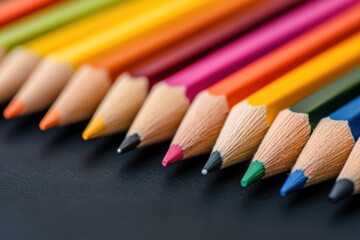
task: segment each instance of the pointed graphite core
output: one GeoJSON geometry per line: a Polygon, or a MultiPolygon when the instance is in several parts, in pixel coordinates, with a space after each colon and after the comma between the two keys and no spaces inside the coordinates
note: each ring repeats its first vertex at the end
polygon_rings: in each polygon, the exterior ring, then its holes
{"type": "Polygon", "coordinates": [[[353,195],[355,188],[354,184],[351,180],[345,179],[339,179],[341,180],[337,180],[331,191],[329,195],[329,199],[334,203],[349,197],[353,195]]]}
{"type": "Polygon", "coordinates": [[[303,188],[308,180],[308,177],[303,174],[305,173],[301,170],[296,170],[290,174],[282,187],[280,191],[281,196],[284,197],[288,194],[299,190],[303,188]]]}
{"type": "Polygon", "coordinates": [[[88,140],[100,135],[106,130],[106,126],[104,121],[102,117],[97,117],[90,121],[90,122],[84,131],[82,135],[82,137],[84,140],[88,140]]]}
{"type": "Polygon", "coordinates": [[[183,159],[183,149],[180,147],[176,145],[171,145],[169,149],[162,162],[162,165],[165,167],[170,164],[180,161],[183,159]]]}
{"type": "Polygon", "coordinates": [[[265,172],[265,168],[263,163],[258,160],[254,160],[256,161],[252,161],[247,170],[241,181],[241,186],[243,187],[247,187],[248,185],[253,183],[259,180],[264,176],[265,172]]]}
{"type": "Polygon", "coordinates": [[[14,118],[23,114],[25,108],[25,104],[21,101],[17,100],[12,100],[8,106],[6,108],[3,113],[4,117],[7,119],[9,119],[14,118]]]}
{"type": "Polygon", "coordinates": [[[138,134],[134,134],[125,138],[121,144],[120,145],[117,151],[119,154],[124,153],[133,149],[137,147],[140,143],[141,142],[140,137],[138,134]]]}
{"type": "Polygon", "coordinates": [[[206,175],[209,173],[217,170],[220,169],[223,161],[223,159],[221,155],[218,151],[213,151],[215,152],[212,152],[209,158],[202,171],[200,172],[204,175],[206,175]]]}
{"type": "Polygon", "coordinates": [[[51,109],[45,116],[41,121],[39,125],[40,129],[44,131],[57,126],[60,124],[60,113],[58,109],[51,109]]]}

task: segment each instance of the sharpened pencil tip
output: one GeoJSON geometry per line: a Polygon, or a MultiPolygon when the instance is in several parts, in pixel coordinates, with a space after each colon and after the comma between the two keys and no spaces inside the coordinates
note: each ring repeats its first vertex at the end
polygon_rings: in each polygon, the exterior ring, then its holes
{"type": "Polygon", "coordinates": [[[201,175],[207,175],[208,171],[206,169],[202,169],[201,173],[203,174],[201,175]]]}
{"type": "Polygon", "coordinates": [[[220,153],[221,152],[215,151],[213,152],[212,152],[210,156],[203,169],[204,170],[206,170],[206,173],[209,173],[217,170],[220,169],[223,161],[223,159],[220,153]]]}
{"type": "Polygon", "coordinates": [[[58,126],[60,122],[60,113],[58,109],[51,109],[45,116],[41,121],[39,125],[40,129],[43,131],[47,130],[54,127],[58,126]]]}
{"type": "Polygon", "coordinates": [[[170,164],[180,161],[183,159],[183,149],[180,147],[176,145],[171,145],[169,149],[162,162],[162,165],[165,167],[170,164]]]}
{"type": "Polygon", "coordinates": [[[135,148],[141,143],[140,136],[138,134],[134,134],[125,138],[121,144],[120,145],[117,151],[120,155],[120,153],[124,153],[131,150],[135,148]]]}
{"type": "Polygon", "coordinates": [[[82,134],[82,138],[85,140],[91,139],[96,137],[99,136],[105,132],[106,128],[105,122],[103,118],[101,117],[97,117],[93,119],[92,119],[82,134]]]}
{"type": "Polygon", "coordinates": [[[256,161],[252,161],[244,175],[242,179],[241,180],[241,185],[242,187],[246,187],[251,184],[259,180],[264,176],[265,172],[265,168],[263,163],[258,160],[254,160],[256,161]]]}
{"type": "Polygon", "coordinates": [[[8,106],[6,108],[3,113],[3,115],[6,119],[10,119],[14,118],[23,114],[25,108],[25,104],[21,101],[17,100],[12,100],[8,106]]]}
{"type": "Polygon", "coordinates": [[[284,197],[290,193],[297,191],[303,188],[306,184],[308,180],[308,177],[303,174],[305,173],[301,170],[295,170],[289,175],[285,182],[280,191],[281,196],[284,197]]]}
{"type": "Polygon", "coordinates": [[[329,195],[329,199],[333,202],[335,203],[339,201],[349,197],[352,196],[355,189],[354,183],[350,180],[346,179],[341,179],[336,181],[329,195]]]}

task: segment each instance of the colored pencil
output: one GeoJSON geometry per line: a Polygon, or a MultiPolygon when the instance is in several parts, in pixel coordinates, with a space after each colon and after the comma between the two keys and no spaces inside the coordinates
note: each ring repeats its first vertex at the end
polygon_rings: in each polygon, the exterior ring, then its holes
{"type": "Polygon", "coordinates": [[[288,194],[299,190],[305,187],[309,186],[334,178],[339,174],[355,144],[355,140],[360,137],[360,96],[353,100],[329,115],[329,117],[322,119],[318,124],[293,167],[291,172],[281,189],[280,193],[284,197],[288,194]]]}
{"type": "Polygon", "coordinates": [[[328,115],[360,94],[360,68],[354,70],[332,83],[287,109],[280,112],[266,134],[241,182],[244,187],[262,178],[268,177],[290,170],[304,147],[310,136],[311,132],[316,126],[320,120],[328,115]]]}
{"type": "Polygon", "coordinates": [[[78,41],[68,46],[51,53],[36,69],[28,80],[16,95],[4,112],[5,118],[12,118],[21,115],[43,110],[49,106],[56,98],[65,86],[75,69],[85,62],[111,51],[121,46],[124,47],[136,38],[140,38],[155,29],[175,19],[179,19],[190,12],[195,11],[215,0],[201,0],[197,1],[185,0],[176,0],[172,1],[160,0],[153,1],[145,1],[139,2],[139,7],[126,21],[120,22],[100,32],[78,41]],[[51,75],[51,81],[48,80],[51,75]]]}
{"type": "Polygon", "coordinates": [[[360,141],[358,140],[351,152],[348,159],[347,159],[345,164],[340,173],[329,195],[329,199],[334,202],[337,202],[344,199],[356,194],[360,192],[360,153],[360,141]]]}
{"type": "Polygon", "coordinates": [[[202,174],[209,172],[227,167],[243,161],[248,160],[252,157],[265,135],[268,128],[280,111],[299,101],[347,72],[360,63],[360,33],[358,33],[320,54],[286,74],[250,96],[245,100],[235,105],[230,112],[220,133],[209,159],[205,165],[202,174]]]}
{"type": "Polygon", "coordinates": [[[90,1],[82,0],[77,1],[67,1],[63,3],[59,3],[34,13],[7,26],[0,31],[0,59],[9,51],[14,47],[52,30],[67,24],[88,14],[111,5],[119,0],[90,1]]]}
{"type": "Polygon", "coordinates": [[[20,0],[8,0],[0,2],[0,26],[2,26],[27,15],[48,6],[58,1],[56,0],[24,0],[26,1],[20,0]]]}
{"type": "Polygon", "coordinates": [[[102,116],[96,116],[97,120],[92,121],[91,125],[96,126],[96,130],[90,125],[84,135],[86,139],[98,136],[99,131],[108,134],[127,129],[144,100],[150,85],[173,72],[181,66],[187,64],[211,49],[234,37],[244,28],[253,25],[293,3],[293,1],[275,1],[271,3],[267,1],[258,1],[254,0],[248,1],[236,0],[238,1],[217,2],[176,23],[171,27],[165,27],[145,38],[128,46],[125,51],[123,49],[102,58],[79,70],[56,101],[40,124],[42,129],[71,123],[88,118],[92,115],[114,80],[122,71],[127,70],[127,74],[123,75],[127,82],[127,88],[123,87],[122,78],[119,78],[111,96],[106,98],[111,106],[120,102],[126,103],[126,107],[109,108],[107,103],[102,104],[102,108],[108,109],[102,114],[103,110],[99,110],[102,116]],[[123,99],[128,96],[137,98],[133,100],[123,99]],[[84,84],[86,84],[86,91],[84,91],[84,84]],[[136,65],[130,64],[136,61],[136,65]],[[137,78],[133,82],[132,78],[137,78]],[[121,118],[128,119],[125,121],[121,118]]]}
{"type": "Polygon", "coordinates": [[[173,75],[152,89],[149,96],[140,110],[129,130],[125,139],[120,145],[118,152],[125,152],[138,146],[141,147],[169,139],[173,136],[191,102],[198,92],[206,88],[272,50],[287,41],[336,13],[352,5],[354,1],[342,2],[331,2],[331,4],[324,5],[322,1],[311,1],[285,14],[224,46],[188,67],[173,75]]]}
{"type": "Polygon", "coordinates": [[[120,3],[104,10],[78,20],[72,23],[43,35],[30,41],[23,45],[18,47],[11,51],[0,66],[0,102],[8,101],[21,87],[24,82],[31,74],[39,63],[46,55],[58,48],[63,47],[79,39],[83,38],[115,22],[119,22],[123,20],[137,8],[139,4],[125,4],[121,2],[120,3]]]}
{"type": "Polygon", "coordinates": [[[358,30],[360,30],[360,4],[356,7],[354,7],[332,18],[298,37],[240,70],[204,91],[193,102],[181,123],[170,146],[168,152],[163,161],[164,165],[192,157],[210,152],[232,106],[287,72],[338,42],[344,39],[358,30]]]}
{"type": "MultiPolygon", "coordinates": [[[[243,15],[239,13],[245,13],[252,9],[260,9],[267,12],[272,11],[290,3],[283,4],[283,1],[276,1],[280,4],[272,4],[270,8],[264,10],[259,5],[266,2],[253,0],[247,1],[238,0],[234,1],[229,1],[225,3],[218,1],[197,12],[193,12],[183,19],[172,24],[169,24],[148,36],[132,43],[125,50],[115,51],[92,62],[78,71],[52,106],[40,124],[41,129],[47,129],[59,125],[63,125],[86,119],[92,115],[111,85],[118,75],[135,61],[139,62],[147,62],[151,65],[158,67],[152,78],[163,72],[169,72],[175,60],[178,66],[182,61],[181,57],[186,56],[186,59],[194,58],[201,49],[208,49],[219,43],[236,35],[241,28],[239,27],[250,21],[259,21],[263,15],[254,17],[254,12],[243,15]],[[152,55],[148,61],[147,59],[149,55],[152,55]],[[200,43],[200,47],[196,48],[200,43]],[[91,101],[87,100],[91,97],[91,101]]],[[[144,83],[145,90],[136,90],[136,92],[147,92],[148,88],[144,83]]],[[[133,94],[134,97],[143,98],[141,94],[133,94]]],[[[120,94],[116,94],[116,98],[121,98],[125,95],[120,94]]],[[[122,102],[127,102],[126,100],[118,99],[122,102]]],[[[138,101],[129,101],[132,103],[138,103],[138,101]]]]}

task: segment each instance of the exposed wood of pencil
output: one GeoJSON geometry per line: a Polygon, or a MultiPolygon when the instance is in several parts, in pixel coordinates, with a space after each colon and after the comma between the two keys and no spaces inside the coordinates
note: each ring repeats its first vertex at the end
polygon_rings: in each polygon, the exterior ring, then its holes
{"type": "Polygon", "coordinates": [[[10,53],[4,60],[0,66],[0,103],[7,101],[16,94],[16,93],[20,88],[24,81],[23,80],[27,78],[36,67],[42,58],[38,54],[28,51],[23,48],[18,48],[10,53]],[[18,69],[20,65],[21,69],[18,69]]]}
{"type": "Polygon", "coordinates": [[[176,145],[181,147],[183,151],[183,158],[187,158],[205,153],[210,152],[223,125],[230,109],[229,108],[225,96],[215,96],[210,94],[206,91],[202,91],[198,96],[190,107],[186,115],[185,114],[186,121],[182,121],[171,144],[176,145]],[[199,119],[203,119],[207,119],[207,121],[199,121],[199,119]],[[191,133],[191,137],[186,137],[186,135],[190,133],[191,133]],[[205,138],[202,136],[208,136],[205,138]]]}
{"type": "Polygon", "coordinates": [[[280,172],[287,171],[293,166],[301,151],[304,147],[311,134],[311,126],[307,114],[301,113],[295,113],[288,109],[285,109],[279,113],[260,145],[258,150],[252,159],[262,162],[264,164],[265,170],[264,178],[272,176],[280,172]]]}
{"type": "Polygon", "coordinates": [[[303,170],[304,174],[308,179],[305,186],[308,186],[334,178],[339,174],[355,143],[355,142],[350,129],[346,121],[337,121],[329,118],[324,118],[315,129],[309,140],[306,144],[295,164],[292,171],[299,169],[303,170]]]}
{"type": "Polygon", "coordinates": [[[130,136],[137,133],[140,137],[141,142],[138,147],[140,147],[159,142],[167,139],[174,135],[177,128],[178,127],[190,104],[185,91],[186,91],[184,86],[170,86],[162,82],[154,86],[144,104],[141,108],[126,136],[130,136]]]}
{"type": "Polygon", "coordinates": [[[222,157],[223,162],[221,168],[224,168],[243,161],[248,160],[252,157],[264,136],[269,126],[267,119],[265,106],[252,106],[246,101],[243,102],[235,106],[231,111],[225,122],[224,127],[222,129],[214,147],[212,152],[218,151],[222,157]],[[233,141],[228,141],[229,138],[233,141]]]}
{"type": "MultiPolygon", "coordinates": [[[[97,69],[90,66],[84,66],[81,70],[76,73],[57,99],[43,119],[40,125],[41,129],[45,130],[53,126],[59,126],[89,118],[95,111],[98,104],[103,98],[111,85],[110,77],[106,71],[101,69],[97,69]],[[57,114],[59,118],[55,123],[51,120],[47,121],[47,117],[53,114],[57,114]],[[42,123],[45,127],[41,127],[42,123]]],[[[52,116],[50,119],[54,119],[52,116]]]]}
{"type": "Polygon", "coordinates": [[[345,164],[338,177],[337,180],[346,179],[350,180],[354,185],[354,190],[353,194],[355,194],[360,193],[360,141],[358,140],[351,152],[348,159],[347,159],[345,164]]]}
{"type": "Polygon", "coordinates": [[[67,63],[58,62],[49,58],[50,59],[43,60],[13,99],[8,107],[10,107],[12,102],[20,102],[23,106],[23,111],[18,115],[22,115],[27,113],[39,111],[45,108],[49,107],[49,103],[51,103],[55,100],[56,96],[60,93],[68,81],[71,76],[73,72],[72,66],[67,63]],[[43,82],[51,82],[48,86],[44,91],[39,91],[39,89],[43,89],[43,82]]]}
{"type": "Polygon", "coordinates": [[[85,140],[109,134],[112,134],[123,131],[128,129],[142,105],[148,93],[149,81],[144,77],[132,77],[127,73],[120,75],[108,92],[98,108],[84,132],[83,137],[85,140]]]}

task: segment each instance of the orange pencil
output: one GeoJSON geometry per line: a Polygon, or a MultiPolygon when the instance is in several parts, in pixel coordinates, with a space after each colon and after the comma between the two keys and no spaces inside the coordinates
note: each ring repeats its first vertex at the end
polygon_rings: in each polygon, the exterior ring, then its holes
{"type": "Polygon", "coordinates": [[[311,30],[301,35],[295,39],[225,79],[207,89],[198,96],[187,113],[175,135],[168,152],[163,161],[163,166],[185,159],[210,152],[230,110],[234,105],[253,93],[292,69],[354,33],[360,30],[360,3],[352,8],[339,14],[311,30]]]}
{"type": "MultiPolygon", "coordinates": [[[[186,18],[163,27],[150,35],[114,52],[101,57],[89,64],[84,66],[77,72],[53,105],[40,124],[40,128],[44,130],[56,126],[68,124],[85,119],[91,116],[110,87],[118,75],[135,63],[144,61],[147,57],[156,53],[156,55],[161,54],[157,51],[167,48],[180,48],[185,55],[188,48],[182,47],[184,41],[196,45],[199,41],[197,35],[202,36],[206,35],[207,39],[200,41],[204,45],[211,45],[235,36],[238,30],[243,26],[247,26],[249,22],[257,22],[274,12],[290,4],[283,1],[276,0],[270,5],[263,0],[259,1],[251,0],[237,0],[222,2],[218,1],[199,11],[191,14],[186,18]],[[223,35],[214,37],[211,33],[218,28],[222,30],[216,32],[223,35]],[[263,5],[269,6],[266,9],[263,5]]],[[[146,79],[137,80],[137,82],[143,81],[144,90],[136,88],[136,91],[147,92],[149,87],[146,79]]],[[[198,52],[192,51],[191,57],[197,56],[198,52]]],[[[144,98],[143,94],[135,94],[137,98],[144,98]]],[[[134,102],[141,102],[144,100],[138,99],[134,102]]],[[[174,59],[180,58],[178,54],[174,59]]]]}
{"type": "Polygon", "coordinates": [[[0,26],[2,26],[11,22],[17,19],[27,15],[31,13],[47,6],[60,0],[7,0],[0,3],[0,26]]]}

